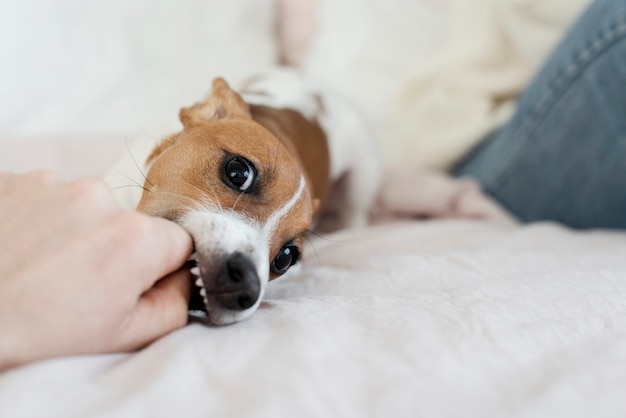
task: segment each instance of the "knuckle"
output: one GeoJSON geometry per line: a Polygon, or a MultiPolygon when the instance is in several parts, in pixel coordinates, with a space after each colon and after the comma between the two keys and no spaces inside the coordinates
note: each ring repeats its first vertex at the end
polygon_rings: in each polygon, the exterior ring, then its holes
{"type": "Polygon", "coordinates": [[[55,183],[59,181],[60,177],[59,173],[51,169],[42,169],[27,173],[25,176],[29,177],[31,180],[37,184],[47,185],[55,183]]]}
{"type": "Polygon", "coordinates": [[[113,216],[108,227],[112,235],[113,242],[127,250],[132,251],[144,247],[146,242],[150,242],[153,236],[152,226],[149,218],[138,213],[127,211],[120,211],[113,216]]]}
{"type": "Polygon", "coordinates": [[[113,203],[113,196],[108,186],[103,180],[96,178],[85,178],[74,182],[69,186],[71,199],[78,203],[101,206],[102,205],[109,205],[113,203]]]}

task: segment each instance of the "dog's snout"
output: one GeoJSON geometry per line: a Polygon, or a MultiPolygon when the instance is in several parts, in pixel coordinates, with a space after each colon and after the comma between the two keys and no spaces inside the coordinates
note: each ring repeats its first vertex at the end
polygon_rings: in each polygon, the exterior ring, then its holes
{"type": "Polygon", "coordinates": [[[241,253],[235,253],[230,255],[223,265],[217,283],[217,300],[222,307],[232,310],[236,310],[240,311],[252,307],[257,301],[260,295],[261,286],[259,277],[254,264],[249,257],[241,253]]]}

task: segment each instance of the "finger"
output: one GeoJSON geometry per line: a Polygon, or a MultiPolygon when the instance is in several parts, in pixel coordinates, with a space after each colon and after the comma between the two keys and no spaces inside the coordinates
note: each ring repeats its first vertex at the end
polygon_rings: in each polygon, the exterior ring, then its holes
{"type": "Polygon", "coordinates": [[[38,171],[33,171],[22,174],[0,171],[0,179],[3,183],[3,193],[10,192],[14,193],[17,191],[23,192],[27,191],[32,193],[32,188],[52,184],[58,181],[58,174],[51,170],[36,170],[38,171]]]}
{"type": "Polygon", "coordinates": [[[50,169],[38,169],[40,170],[31,171],[21,175],[21,177],[34,184],[35,185],[42,185],[44,186],[56,184],[63,184],[64,181],[60,173],[54,170],[50,169]]]}
{"type": "Polygon", "coordinates": [[[189,271],[185,269],[174,273],[160,281],[152,288],[141,296],[130,318],[128,327],[123,330],[120,350],[136,350],[169,333],[186,325],[187,321],[188,303],[190,295],[190,288],[189,271]]]}
{"type": "Polygon", "coordinates": [[[85,177],[71,182],[65,187],[64,191],[67,196],[67,200],[73,204],[73,209],[93,214],[92,216],[96,216],[99,214],[111,213],[116,210],[120,209],[110,188],[103,180],[95,177],[85,177]]]}
{"type": "Polygon", "coordinates": [[[143,279],[142,283],[144,291],[152,287],[158,280],[179,269],[186,262],[193,247],[192,239],[188,233],[178,225],[165,219],[149,217],[145,215],[141,215],[147,224],[143,226],[138,227],[142,229],[138,234],[142,236],[137,241],[144,243],[139,245],[144,257],[137,259],[151,260],[150,264],[145,262],[144,267],[148,271],[144,271],[142,275],[143,279]]]}

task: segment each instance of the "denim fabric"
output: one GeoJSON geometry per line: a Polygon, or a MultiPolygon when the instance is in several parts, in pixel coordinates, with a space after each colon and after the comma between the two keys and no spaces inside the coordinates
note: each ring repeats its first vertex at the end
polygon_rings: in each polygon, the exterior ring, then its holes
{"type": "Polygon", "coordinates": [[[577,228],[626,228],[626,0],[596,0],[573,26],[520,98],[517,111],[510,122],[494,133],[456,167],[454,174],[475,177],[482,185],[484,190],[523,221],[553,220],[577,228]]]}

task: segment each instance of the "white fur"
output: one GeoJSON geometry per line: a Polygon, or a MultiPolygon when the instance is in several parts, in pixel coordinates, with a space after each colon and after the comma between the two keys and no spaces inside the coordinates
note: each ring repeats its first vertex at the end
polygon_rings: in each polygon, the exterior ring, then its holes
{"type": "Polygon", "coordinates": [[[306,182],[303,176],[301,176],[298,188],[289,201],[273,213],[265,224],[261,225],[253,219],[245,217],[234,211],[217,211],[205,208],[194,210],[184,215],[180,222],[181,226],[191,234],[194,240],[199,259],[217,257],[238,252],[248,256],[255,266],[261,290],[259,298],[253,306],[243,311],[234,311],[221,308],[217,303],[211,303],[211,295],[208,294],[209,301],[207,308],[211,322],[217,325],[227,324],[243,320],[249,316],[258,308],[269,280],[269,247],[272,237],[281,221],[293,208],[304,193],[306,182]]]}
{"type": "Polygon", "coordinates": [[[221,308],[217,303],[211,303],[210,294],[207,308],[211,322],[217,325],[227,324],[243,320],[249,316],[256,310],[262,299],[269,276],[269,247],[267,238],[263,227],[253,220],[242,216],[238,212],[228,211],[215,212],[201,209],[192,211],[184,215],[180,221],[181,226],[191,234],[194,240],[199,259],[231,254],[238,252],[248,256],[255,266],[260,283],[261,292],[259,298],[253,306],[243,311],[233,311],[221,308]]]}
{"type": "Polygon", "coordinates": [[[298,189],[287,203],[273,213],[267,221],[263,227],[263,233],[267,239],[267,243],[271,242],[271,237],[275,232],[276,228],[280,225],[280,221],[291,211],[297,202],[302,196],[304,192],[306,184],[305,177],[301,175],[298,189]]]}

